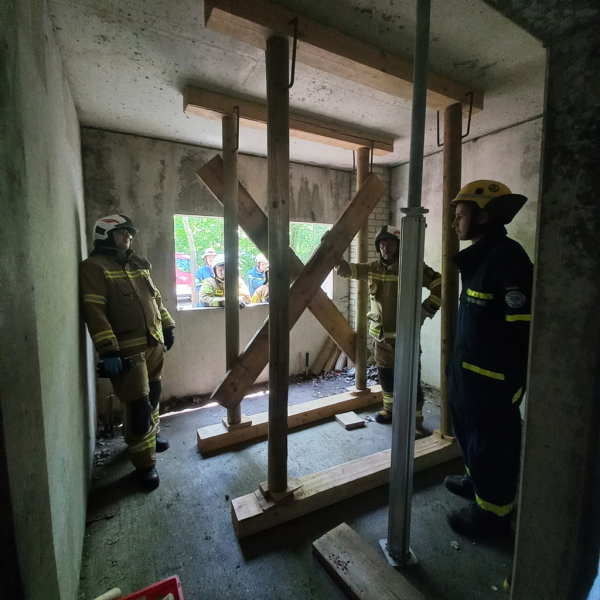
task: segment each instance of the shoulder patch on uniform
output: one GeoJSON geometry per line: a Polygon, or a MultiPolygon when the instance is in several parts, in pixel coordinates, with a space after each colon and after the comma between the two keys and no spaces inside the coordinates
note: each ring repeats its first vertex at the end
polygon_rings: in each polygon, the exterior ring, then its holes
{"type": "Polygon", "coordinates": [[[512,308],[519,308],[525,305],[527,300],[526,296],[522,292],[516,291],[511,291],[506,294],[505,299],[507,305],[512,308]]]}

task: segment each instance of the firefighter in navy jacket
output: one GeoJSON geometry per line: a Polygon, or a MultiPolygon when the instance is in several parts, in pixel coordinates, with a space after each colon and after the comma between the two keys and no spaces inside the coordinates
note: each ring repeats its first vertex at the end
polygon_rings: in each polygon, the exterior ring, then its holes
{"type": "Polygon", "coordinates": [[[526,202],[526,197],[512,193],[508,187],[496,181],[478,180],[463,187],[452,203],[456,210],[453,226],[460,240],[472,240],[472,244],[453,258],[461,273],[462,286],[455,344],[447,369],[449,397],[454,433],[461,448],[467,475],[447,477],[444,484],[452,492],[474,500],[467,507],[450,513],[447,518],[450,525],[456,532],[468,535],[501,533],[510,529],[511,513],[516,494],[520,460],[521,436],[521,419],[519,407],[525,391],[532,289],[533,264],[520,244],[508,237],[504,225],[509,223],[526,202]]]}

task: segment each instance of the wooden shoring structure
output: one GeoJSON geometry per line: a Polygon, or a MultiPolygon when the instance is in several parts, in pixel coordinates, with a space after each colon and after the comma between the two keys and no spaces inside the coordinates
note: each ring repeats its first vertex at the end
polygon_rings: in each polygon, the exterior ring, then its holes
{"type": "MultiPolygon", "coordinates": [[[[267,188],[269,221],[268,240],[270,262],[269,272],[268,362],[269,368],[268,480],[271,490],[276,493],[284,493],[288,485],[287,474],[287,421],[289,381],[290,301],[289,214],[289,45],[286,37],[275,37],[268,38],[265,57],[267,86],[267,139],[268,183],[267,188]]],[[[235,364],[229,372],[234,370],[235,364]]]]}
{"type": "Polygon", "coordinates": [[[458,269],[452,259],[460,250],[458,237],[452,228],[455,212],[450,203],[456,196],[461,187],[462,137],[462,108],[460,104],[453,104],[445,109],[444,116],[443,178],[442,239],[442,268],[441,335],[440,346],[441,360],[440,383],[440,429],[444,435],[452,435],[452,428],[448,398],[447,376],[445,370],[453,347],[456,333],[458,310],[459,282],[458,269]]]}
{"type": "MultiPolygon", "coordinates": [[[[411,62],[313,20],[301,14],[265,0],[204,0],[204,16],[207,29],[213,30],[261,49],[265,49],[265,42],[271,35],[292,36],[293,30],[291,23],[297,20],[298,28],[297,61],[312,67],[406,100],[413,97],[413,66],[411,62]]],[[[444,110],[448,105],[464,101],[467,94],[473,93],[473,112],[483,110],[483,93],[430,71],[427,80],[427,107],[436,110],[444,110]]]]}
{"type": "MultiPolygon", "coordinates": [[[[391,450],[387,450],[299,478],[301,487],[292,494],[289,503],[276,503],[266,498],[260,489],[232,500],[232,521],[237,538],[241,539],[305,515],[379,486],[389,483],[391,450]]],[[[460,449],[454,440],[444,438],[437,430],[433,435],[415,442],[414,473],[418,472],[448,461],[460,456],[460,449]]]]}
{"type": "MultiPolygon", "coordinates": [[[[364,280],[358,280],[356,286],[356,351],[355,370],[355,385],[357,390],[363,390],[367,388],[367,323],[368,301],[368,282],[364,280]]],[[[369,174],[369,148],[363,147],[357,151],[356,190],[360,189],[369,174]]],[[[356,246],[358,263],[366,263],[368,259],[368,219],[366,219],[358,233],[356,246]]]]}
{"type": "MultiPolygon", "coordinates": [[[[320,245],[294,282],[290,289],[290,308],[289,327],[293,326],[310,303],[328,274],[339,260],[361,225],[371,212],[385,191],[385,187],[375,174],[370,174],[365,183],[358,192],[333,227],[324,238],[320,245]]],[[[226,408],[237,406],[268,362],[268,342],[269,318],[248,344],[234,365],[214,391],[211,398],[226,408]]]]}
{"type": "MultiPolygon", "coordinates": [[[[239,262],[238,217],[238,134],[236,117],[229,115],[224,115],[222,119],[224,185],[224,235],[225,257],[225,320],[226,370],[230,369],[239,356],[239,315],[238,294],[239,262]]],[[[227,419],[228,426],[236,426],[242,423],[241,404],[228,410],[227,419]]]]}
{"type": "MultiPolygon", "coordinates": [[[[287,385],[289,346],[282,348],[284,338],[289,342],[289,330],[308,306],[325,278],[346,249],[385,191],[383,184],[372,173],[361,182],[357,175],[357,194],[289,289],[290,269],[284,268],[289,255],[280,230],[283,224],[281,204],[288,201],[283,165],[289,166],[289,121],[283,128],[283,115],[289,116],[289,94],[283,97],[282,83],[283,61],[287,71],[290,25],[295,23],[294,56],[298,61],[404,98],[413,96],[412,65],[377,49],[264,0],[205,0],[205,22],[207,27],[254,45],[267,50],[267,108],[269,179],[269,252],[273,261],[275,253],[285,252],[285,259],[275,259],[279,291],[271,298],[270,317],[256,334],[210,397],[229,409],[238,405],[248,389],[268,362],[267,347],[272,359],[279,360],[277,353],[282,353],[286,380],[283,380],[282,365],[270,369],[269,437],[274,436],[279,440],[287,439],[287,416],[278,397],[287,397],[287,385]],[[285,285],[290,305],[283,306],[283,316],[277,315],[277,306],[285,285]],[[281,335],[283,322],[289,316],[287,338],[281,335]],[[275,105],[275,96],[285,106],[279,111],[275,105]],[[282,157],[272,155],[283,148],[282,157]]],[[[232,501],[232,516],[237,538],[243,538],[390,481],[391,450],[386,451],[295,480],[287,479],[287,444],[269,444],[269,481],[262,483],[257,491],[232,501]]],[[[454,440],[437,431],[431,437],[415,442],[414,452],[410,441],[411,474],[459,456],[461,452],[454,440]]],[[[483,95],[430,73],[426,105],[439,109],[462,101],[470,92],[472,110],[483,109],[483,95]]],[[[350,358],[357,358],[356,345],[353,354],[347,353],[350,358]]],[[[362,376],[357,375],[357,385],[362,385],[362,376]]],[[[359,352],[359,365],[363,362],[359,352]]]]}
{"type": "MultiPolygon", "coordinates": [[[[288,407],[287,427],[288,431],[292,429],[333,417],[340,413],[356,410],[382,402],[381,386],[373,386],[368,390],[361,392],[346,392],[293,405],[288,407]]],[[[222,423],[210,425],[197,429],[197,444],[202,455],[245,442],[258,441],[267,435],[268,417],[268,411],[248,417],[251,422],[250,426],[232,430],[228,430],[222,423]]]]}
{"type": "MultiPolygon", "coordinates": [[[[350,358],[354,361],[355,349],[355,334],[345,318],[333,302],[320,287],[308,305],[309,309],[331,337],[350,358]]],[[[239,224],[259,250],[268,257],[268,218],[243,185],[238,182],[238,214],[239,224]]],[[[223,160],[217,155],[197,171],[197,175],[219,202],[223,204],[223,160]]],[[[290,247],[290,280],[294,282],[304,267],[302,262],[290,247]]]]}
{"type": "MultiPolygon", "coordinates": [[[[290,112],[289,125],[291,137],[355,151],[362,147],[373,148],[373,153],[377,156],[386,156],[394,151],[394,141],[392,136],[369,130],[359,129],[346,123],[335,122],[308,114],[301,114],[290,112]]],[[[185,113],[211,119],[221,119],[223,114],[239,114],[241,126],[266,131],[267,114],[266,105],[259,101],[252,101],[195,87],[189,86],[184,89],[183,102],[185,113]]]]}

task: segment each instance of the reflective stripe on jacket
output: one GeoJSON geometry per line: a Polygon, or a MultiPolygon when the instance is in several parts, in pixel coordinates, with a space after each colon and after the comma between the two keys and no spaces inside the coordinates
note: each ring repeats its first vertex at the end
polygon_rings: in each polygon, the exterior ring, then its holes
{"type": "MultiPolygon", "coordinates": [[[[367,316],[369,320],[369,334],[379,341],[384,341],[394,344],[396,335],[396,318],[398,283],[398,262],[387,266],[380,259],[367,263],[349,263],[343,259],[335,267],[338,276],[345,278],[368,281],[370,300],[370,311],[367,316]]],[[[430,291],[430,295],[422,304],[423,310],[430,316],[434,316],[441,304],[441,275],[424,264],[422,285],[430,291]]]]}
{"type": "Polygon", "coordinates": [[[124,355],[133,355],[146,349],[148,335],[163,343],[163,330],[174,326],[175,322],[163,305],[160,293],[152,281],[149,270],[151,264],[145,259],[132,253],[125,265],[120,264],[113,256],[94,254],[80,264],[80,281],[83,315],[96,350],[100,355],[120,350],[124,355]]]}
{"type": "Polygon", "coordinates": [[[269,284],[265,284],[257,288],[252,298],[252,303],[263,303],[269,301],[269,284]]]}
{"type": "Polygon", "coordinates": [[[507,237],[505,227],[499,227],[459,253],[454,259],[461,272],[462,285],[455,343],[451,359],[457,367],[476,373],[489,380],[506,381],[511,393],[525,384],[527,362],[533,279],[533,265],[524,249],[515,241],[507,237]]]}

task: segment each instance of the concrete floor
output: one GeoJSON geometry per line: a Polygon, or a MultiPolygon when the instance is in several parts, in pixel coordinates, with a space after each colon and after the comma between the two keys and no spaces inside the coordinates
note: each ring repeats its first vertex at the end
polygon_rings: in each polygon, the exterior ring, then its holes
{"type": "MultiPolygon", "coordinates": [[[[203,458],[196,447],[196,428],[220,421],[225,412],[221,407],[205,406],[163,417],[163,434],[169,438],[172,448],[157,457],[161,483],[159,489],[151,493],[140,492],[132,475],[123,439],[101,440],[98,450],[105,456],[94,472],[94,488],[90,496],[79,600],[91,600],[116,585],[128,594],[174,574],[179,575],[186,600],[212,599],[341,599],[346,598],[312,555],[311,542],[342,522],[346,522],[375,548],[380,538],[387,537],[388,486],[384,486],[239,542],[231,524],[230,499],[253,491],[267,476],[267,442],[261,441],[203,458]]],[[[446,474],[461,472],[462,464],[457,460],[416,475],[414,487],[411,546],[421,563],[403,572],[428,597],[449,600],[486,600],[505,596],[501,586],[512,564],[512,538],[486,544],[459,537],[445,524],[445,512],[467,502],[448,493],[441,484],[446,474]],[[458,542],[459,550],[450,543],[458,542]]],[[[365,429],[347,431],[332,419],[289,433],[289,476],[298,477],[389,448],[391,427],[368,422],[365,429]]],[[[290,403],[342,392],[348,384],[343,378],[290,385],[290,403]]],[[[243,402],[247,415],[267,410],[268,396],[259,396],[243,402]]],[[[425,407],[426,426],[435,427],[439,421],[439,409],[430,395],[425,407]]]]}

